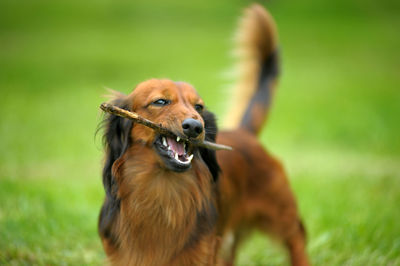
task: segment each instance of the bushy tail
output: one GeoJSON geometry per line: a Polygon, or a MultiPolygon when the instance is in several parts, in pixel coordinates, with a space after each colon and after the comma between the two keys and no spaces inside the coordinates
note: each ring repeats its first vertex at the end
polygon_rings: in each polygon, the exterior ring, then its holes
{"type": "Polygon", "coordinates": [[[243,128],[257,135],[262,128],[262,126],[268,115],[269,107],[277,79],[279,67],[279,63],[277,43],[277,32],[275,23],[271,15],[261,6],[257,4],[254,4],[245,10],[245,13],[240,22],[237,36],[239,61],[238,68],[239,74],[238,81],[233,93],[233,98],[231,102],[225,126],[229,128],[243,128]]]}

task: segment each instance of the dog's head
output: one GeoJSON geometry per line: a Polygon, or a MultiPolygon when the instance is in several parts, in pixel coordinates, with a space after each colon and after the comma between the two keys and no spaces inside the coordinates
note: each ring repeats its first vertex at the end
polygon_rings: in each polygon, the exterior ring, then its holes
{"type": "Polygon", "coordinates": [[[105,133],[104,137],[106,148],[106,160],[103,174],[104,184],[112,189],[113,185],[111,169],[116,161],[133,145],[141,145],[153,149],[159,160],[159,166],[169,171],[184,172],[191,168],[193,160],[201,160],[206,163],[215,181],[218,175],[219,169],[214,151],[196,147],[182,140],[183,137],[195,140],[206,140],[215,142],[217,128],[214,115],[205,109],[203,100],[192,86],[183,82],[173,82],[169,80],[157,80],[153,79],[139,84],[130,95],[118,95],[111,103],[124,109],[135,112],[141,116],[163,126],[176,135],[174,138],[158,134],[153,130],[142,125],[134,123],[130,120],[113,115],[107,115],[105,122],[105,133]]]}
{"type": "Polygon", "coordinates": [[[129,95],[132,105],[132,110],[142,116],[168,129],[175,134],[175,137],[169,137],[158,134],[151,129],[140,125],[135,125],[133,129],[132,140],[135,142],[140,141],[153,146],[156,152],[162,160],[165,167],[171,170],[179,172],[184,171],[190,168],[192,160],[195,154],[192,146],[181,139],[184,137],[196,140],[204,140],[205,136],[205,122],[202,116],[204,109],[204,103],[193,87],[185,83],[177,83],[167,80],[151,80],[139,84],[133,92],[129,95]]]}

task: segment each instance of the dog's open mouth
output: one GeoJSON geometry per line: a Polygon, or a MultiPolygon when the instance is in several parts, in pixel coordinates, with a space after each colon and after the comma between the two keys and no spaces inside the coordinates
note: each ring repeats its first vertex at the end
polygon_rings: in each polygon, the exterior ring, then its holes
{"type": "Polygon", "coordinates": [[[174,138],[160,135],[155,139],[154,146],[156,150],[160,156],[163,160],[165,164],[169,169],[174,171],[181,172],[186,170],[190,168],[192,159],[194,155],[191,153],[191,149],[190,144],[177,137],[174,138]]]}

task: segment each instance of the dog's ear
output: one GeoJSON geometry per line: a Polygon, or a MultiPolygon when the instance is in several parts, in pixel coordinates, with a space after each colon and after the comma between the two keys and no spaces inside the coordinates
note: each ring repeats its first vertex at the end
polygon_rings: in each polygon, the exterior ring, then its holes
{"type": "MultiPolygon", "coordinates": [[[[106,114],[104,119],[101,124],[100,124],[104,131],[103,140],[105,148],[105,159],[103,171],[103,183],[106,194],[105,200],[100,212],[98,228],[100,234],[103,238],[107,239],[113,243],[117,243],[117,239],[112,229],[115,219],[119,213],[120,205],[120,199],[117,198],[118,185],[114,175],[122,161],[121,160],[122,156],[131,144],[130,133],[132,129],[133,123],[132,121],[121,117],[110,114],[106,114]]],[[[130,105],[125,94],[116,94],[114,98],[110,103],[123,109],[130,110],[130,105]]]]}
{"type": "MultiPolygon", "coordinates": [[[[209,169],[212,175],[214,183],[218,180],[218,177],[220,170],[216,157],[216,152],[217,151],[208,149],[202,148],[200,148],[200,154],[204,162],[205,162],[209,169]]],[[[205,109],[202,113],[202,117],[204,121],[205,125],[205,138],[206,140],[211,142],[215,142],[218,130],[216,122],[216,119],[214,114],[206,110],[205,109]]]]}
{"type": "MultiPolygon", "coordinates": [[[[130,133],[132,129],[133,123],[131,120],[107,113],[102,123],[104,130],[103,140],[105,148],[105,162],[103,170],[103,184],[107,195],[115,199],[118,187],[117,186],[115,178],[113,175],[113,165],[126,151],[131,144],[131,140],[130,133]]],[[[130,110],[130,105],[125,95],[120,94],[110,103],[125,110],[130,110]]]]}

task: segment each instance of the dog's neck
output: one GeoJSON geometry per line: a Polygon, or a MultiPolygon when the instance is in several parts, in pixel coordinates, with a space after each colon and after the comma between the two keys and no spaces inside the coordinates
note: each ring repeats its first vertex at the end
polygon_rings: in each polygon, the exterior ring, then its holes
{"type": "Polygon", "coordinates": [[[173,172],[160,166],[160,160],[151,148],[141,145],[133,145],[125,155],[118,170],[118,180],[119,186],[118,195],[121,200],[119,223],[121,235],[121,245],[131,249],[132,254],[137,254],[137,257],[133,256],[132,265],[147,265],[160,263],[159,265],[163,264],[182,250],[200,240],[196,234],[205,235],[205,230],[214,230],[215,216],[211,182],[212,178],[205,163],[199,158],[193,159],[191,169],[182,173],[173,172]]]}

